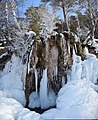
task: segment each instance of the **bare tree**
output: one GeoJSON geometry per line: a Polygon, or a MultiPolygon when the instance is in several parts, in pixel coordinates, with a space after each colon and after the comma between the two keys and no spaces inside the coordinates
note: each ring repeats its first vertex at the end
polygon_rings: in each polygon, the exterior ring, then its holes
{"type": "Polygon", "coordinates": [[[15,9],[15,0],[12,0],[11,4],[13,17],[14,19],[15,24],[20,31],[20,27],[18,23],[16,14],[15,9]]]}

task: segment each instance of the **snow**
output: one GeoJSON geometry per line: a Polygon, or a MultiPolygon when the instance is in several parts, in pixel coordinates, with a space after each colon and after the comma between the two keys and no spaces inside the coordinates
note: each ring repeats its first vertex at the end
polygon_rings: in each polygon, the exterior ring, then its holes
{"type": "MultiPolygon", "coordinates": [[[[18,102],[14,99],[10,98],[6,98],[6,97],[0,95],[0,120],[39,120],[40,116],[39,114],[34,112],[35,111],[30,111],[30,110],[26,108],[22,108],[24,107],[18,102]]],[[[1,90],[0,92],[2,92],[1,90]]]]}
{"type": "Polygon", "coordinates": [[[96,42],[93,42],[93,45],[91,46],[95,47],[95,50],[97,54],[98,52],[98,42],[97,44],[98,40],[98,39],[94,39],[92,40],[96,42]]]}
{"type": "Polygon", "coordinates": [[[56,104],[57,108],[49,110],[50,111],[47,111],[41,115],[41,118],[42,120],[47,119],[73,119],[71,118],[78,119],[89,119],[87,118],[92,119],[98,118],[98,95],[93,89],[92,87],[91,89],[91,82],[86,80],[76,80],[78,81],[72,80],[74,81],[70,81],[62,88],[61,89],[58,95],[58,97],[56,101],[56,104]]]}
{"type": "Polygon", "coordinates": [[[83,53],[87,56],[89,53],[88,49],[89,48],[85,47],[83,52],[85,52],[83,53]]]}
{"type": "Polygon", "coordinates": [[[42,36],[46,41],[48,36],[49,38],[51,34],[52,35],[56,35],[57,33],[53,31],[56,29],[57,29],[56,24],[56,23],[60,23],[60,21],[55,18],[57,18],[55,13],[53,10],[52,13],[49,13],[46,8],[42,8],[40,9],[39,10],[39,16],[41,16],[41,20],[40,25],[42,29],[41,28],[40,36],[42,36]]]}
{"type": "Polygon", "coordinates": [[[89,80],[93,82],[93,83],[97,83],[98,73],[97,68],[98,70],[98,61],[95,55],[91,54],[90,53],[87,57],[87,61],[86,59],[83,63],[83,65],[82,78],[86,78],[84,79],[89,80]]]}
{"type": "Polygon", "coordinates": [[[29,57],[29,54],[32,48],[33,42],[34,44],[34,37],[36,36],[35,32],[31,31],[27,32],[26,30],[21,31],[19,31],[17,32],[16,30],[16,34],[15,32],[16,36],[14,36],[13,40],[10,36],[9,39],[12,43],[12,45],[8,46],[11,51],[17,54],[17,56],[22,57],[20,58],[24,60],[23,64],[24,62],[24,65],[27,61],[29,57]]]}
{"type": "Polygon", "coordinates": [[[25,108],[24,109],[22,105],[25,105],[26,102],[25,97],[25,92],[24,94],[26,72],[26,67],[25,63],[23,66],[22,62],[21,58],[20,58],[14,54],[13,54],[11,59],[5,66],[4,70],[2,72],[0,71],[0,101],[0,120],[38,120],[40,119],[40,115],[39,114],[34,112],[35,111],[30,111],[29,109],[25,108]]]}
{"type": "Polygon", "coordinates": [[[26,102],[25,97],[24,88],[23,84],[25,75],[25,71],[24,68],[25,70],[25,65],[23,65],[20,58],[15,56],[13,53],[11,60],[6,64],[4,69],[2,73],[2,75],[0,79],[0,88],[4,93],[5,96],[14,98],[15,99],[21,103],[21,104],[25,105],[26,102]],[[24,70],[24,74],[23,72],[24,70]]]}
{"type": "Polygon", "coordinates": [[[2,54],[0,57],[0,59],[7,55],[9,53],[5,52],[7,53],[2,54]]]}
{"type": "MultiPolygon", "coordinates": [[[[56,100],[56,96],[53,90],[48,91],[48,85],[47,68],[43,71],[43,75],[40,84],[40,91],[38,94],[38,87],[37,89],[38,83],[38,76],[36,67],[35,70],[35,79],[36,91],[31,93],[30,97],[29,98],[29,107],[33,108],[40,107],[43,109],[46,109],[56,104],[56,108],[52,109],[49,110],[42,114],[40,119],[40,115],[32,111],[31,113],[27,108],[23,108],[23,106],[21,106],[26,104],[24,89],[25,91],[25,84],[26,66],[22,64],[22,60],[20,58],[13,54],[11,60],[6,64],[4,69],[0,74],[0,120],[15,120],[13,119],[22,120],[37,120],[42,119],[40,120],[49,119],[73,119],[71,118],[78,119],[98,119],[98,80],[97,82],[98,76],[98,60],[95,55],[89,53],[87,48],[85,46],[84,53],[87,57],[87,59],[83,61],[82,62],[81,57],[76,55],[74,51],[73,52],[73,63],[72,67],[71,72],[68,77],[68,82],[65,86],[64,84],[65,84],[64,76],[62,76],[62,86],[63,86],[60,90],[58,94],[58,98],[56,100]]],[[[58,69],[56,65],[53,70],[54,76],[57,76],[58,72],[58,69]]]]}
{"type": "Polygon", "coordinates": [[[74,38],[75,36],[75,42],[79,42],[80,40],[80,39],[75,33],[74,38]]]}
{"type": "Polygon", "coordinates": [[[70,79],[66,85],[63,85],[63,86],[60,90],[58,94],[58,97],[56,101],[56,108],[48,110],[49,111],[44,112],[41,116],[41,120],[50,119],[98,119],[98,93],[95,91],[98,91],[98,85],[95,83],[97,83],[98,73],[97,71],[98,67],[98,61],[95,55],[88,53],[87,49],[86,52],[88,54],[87,56],[87,60],[81,61],[81,59],[79,56],[73,55],[73,63],[71,72],[70,77],[70,79]]]}
{"type": "Polygon", "coordinates": [[[36,36],[36,33],[34,31],[30,31],[25,33],[30,36],[33,35],[31,36],[36,36]]]}

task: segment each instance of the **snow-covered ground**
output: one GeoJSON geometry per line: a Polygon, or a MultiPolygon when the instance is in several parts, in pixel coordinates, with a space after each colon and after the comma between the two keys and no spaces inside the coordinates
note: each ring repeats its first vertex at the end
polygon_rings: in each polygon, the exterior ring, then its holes
{"type": "Polygon", "coordinates": [[[3,93],[4,92],[0,91],[0,120],[39,120],[40,116],[39,114],[33,111],[28,110],[30,109],[24,108],[23,107],[19,102],[18,103],[15,99],[9,98],[4,97],[3,93]]]}
{"type": "Polygon", "coordinates": [[[91,84],[93,84],[89,81],[85,80],[78,80],[76,81],[71,81],[62,88],[59,93],[58,96],[56,103],[56,107],[57,108],[51,109],[47,111],[41,115],[41,120],[50,119],[73,119],[71,118],[78,119],[82,119],[82,118],[86,119],[90,118],[88,119],[94,119],[98,118],[98,93],[93,90],[95,89],[91,88],[91,84]]]}

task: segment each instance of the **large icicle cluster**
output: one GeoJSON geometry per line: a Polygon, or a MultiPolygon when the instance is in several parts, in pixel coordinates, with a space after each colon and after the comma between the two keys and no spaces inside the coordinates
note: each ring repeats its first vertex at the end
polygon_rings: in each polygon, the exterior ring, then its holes
{"type": "MultiPolygon", "coordinates": [[[[66,84],[68,76],[68,70],[70,66],[71,68],[72,62],[73,49],[75,46],[75,35],[71,33],[67,32],[61,33],[63,34],[54,33],[48,38],[44,42],[43,40],[35,41],[34,45],[33,45],[31,58],[29,62],[29,69],[30,71],[28,72],[26,84],[27,85],[26,89],[27,103],[29,103],[29,107],[33,108],[37,107],[41,107],[43,109],[50,108],[48,107],[55,106],[56,94],[58,94],[58,92],[63,85],[66,84]]],[[[77,61],[79,61],[78,59],[77,61]]]]}
{"type": "MultiPolygon", "coordinates": [[[[53,91],[53,90],[48,91],[48,82],[47,71],[47,67],[44,71],[43,69],[43,74],[40,84],[40,93],[38,93],[37,89],[36,92],[32,92],[29,99],[30,100],[29,107],[33,108],[37,107],[41,107],[42,109],[46,109],[50,107],[50,106],[54,106],[56,101],[56,96],[54,92],[53,91]]],[[[37,84],[36,82],[36,86],[37,88],[37,84]]],[[[36,77],[38,77],[37,75],[36,77]]],[[[36,81],[36,78],[35,79],[36,81]]]]}

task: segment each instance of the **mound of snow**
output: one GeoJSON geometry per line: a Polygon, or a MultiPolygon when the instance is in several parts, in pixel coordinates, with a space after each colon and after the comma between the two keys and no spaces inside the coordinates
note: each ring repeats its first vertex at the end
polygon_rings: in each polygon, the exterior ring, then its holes
{"type": "Polygon", "coordinates": [[[47,119],[71,119],[69,118],[79,119],[83,118],[88,119],[88,118],[90,119],[94,119],[98,118],[98,93],[93,90],[93,88],[91,88],[91,84],[93,84],[89,81],[85,80],[77,80],[75,81],[70,81],[62,88],[61,89],[58,95],[58,97],[56,103],[57,108],[55,109],[51,109],[48,111],[47,111],[41,115],[41,118],[42,120],[47,119]]]}
{"type": "Polygon", "coordinates": [[[96,85],[98,77],[98,60],[95,55],[91,54],[87,52],[87,60],[81,61],[81,58],[78,56],[74,54],[73,57],[73,63],[72,70],[71,70],[69,78],[70,78],[67,84],[62,87],[58,94],[58,97],[56,101],[56,107],[55,109],[51,109],[47,111],[41,115],[41,120],[50,119],[98,119],[98,93],[95,91],[98,91],[98,85],[96,85]]]}
{"type": "Polygon", "coordinates": [[[40,116],[39,114],[34,112],[35,111],[30,111],[29,109],[23,108],[23,107],[20,103],[15,100],[11,98],[1,97],[0,95],[0,120],[39,120],[40,116]]]}

